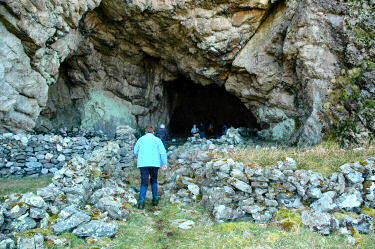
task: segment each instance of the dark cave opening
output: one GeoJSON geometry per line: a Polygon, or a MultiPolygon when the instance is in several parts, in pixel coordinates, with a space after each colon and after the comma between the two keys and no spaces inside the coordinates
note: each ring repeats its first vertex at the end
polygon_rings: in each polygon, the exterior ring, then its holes
{"type": "Polygon", "coordinates": [[[222,129],[223,125],[230,127],[232,126],[236,128],[241,127],[245,127],[259,130],[260,128],[255,116],[244,105],[238,98],[225,90],[225,88],[214,84],[206,86],[194,83],[192,80],[185,78],[180,78],[171,82],[165,83],[165,87],[170,104],[171,116],[169,126],[170,132],[177,136],[185,136],[190,135],[190,131],[194,123],[199,127],[202,122],[205,127],[206,135],[217,136],[222,134],[222,129]],[[210,123],[213,125],[214,133],[207,132],[210,123]]]}

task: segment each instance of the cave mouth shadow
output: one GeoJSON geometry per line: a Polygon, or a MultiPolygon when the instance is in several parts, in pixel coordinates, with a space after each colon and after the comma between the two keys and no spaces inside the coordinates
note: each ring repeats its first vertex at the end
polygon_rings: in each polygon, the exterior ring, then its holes
{"type": "Polygon", "coordinates": [[[259,130],[260,128],[256,118],[237,97],[226,91],[224,86],[220,86],[213,84],[206,86],[198,84],[187,78],[180,78],[173,81],[164,83],[167,97],[168,95],[169,110],[171,111],[170,116],[169,131],[175,136],[185,137],[190,135],[190,131],[194,123],[198,126],[202,123],[205,125],[206,135],[210,135],[214,137],[222,135],[222,129],[223,125],[230,127],[244,127],[259,130]],[[213,124],[214,132],[212,133],[207,132],[208,127],[210,123],[213,124]]]}

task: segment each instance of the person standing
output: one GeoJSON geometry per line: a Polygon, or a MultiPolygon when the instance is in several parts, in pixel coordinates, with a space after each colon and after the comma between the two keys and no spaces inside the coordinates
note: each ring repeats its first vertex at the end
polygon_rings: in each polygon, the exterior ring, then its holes
{"type": "Polygon", "coordinates": [[[205,125],[201,122],[199,126],[199,132],[200,138],[204,138],[205,136],[205,125]]]}
{"type": "Polygon", "coordinates": [[[148,187],[149,180],[150,181],[152,192],[153,197],[152,204],[157,207],[159,201],[158,190],[158,184],[157,180],[158,176],[158,171],[161,165],[163,170],[167,170],[167,155],[166,150],[162,142],[159,138],[154,135],[155,131],[154,126],[147,126],[145,130],[145,135],[138,139],[134,147],[134,153],[137,157],[137,166],[140,170],[141,178],[141,184],[139,198],[138,209],[144,209],[145,203],[145,199],[148,187]]]}
{"type": "Polygon", "coordinates": [[[213,136],[214,132],[214,128],[212,123],[210,123],[208,127],[208,128],[207,132],[208,136],[213,136]]]}
{"type": "Polygon", "coordinates": [[[163,143],[164,147],[165,147],[166,141],[169,136],[168,132],[165,128],[165,126],[166,125],[162,124],[161,123],[160,128],[156,133],[156,136],[160,138],[163,143]]]}

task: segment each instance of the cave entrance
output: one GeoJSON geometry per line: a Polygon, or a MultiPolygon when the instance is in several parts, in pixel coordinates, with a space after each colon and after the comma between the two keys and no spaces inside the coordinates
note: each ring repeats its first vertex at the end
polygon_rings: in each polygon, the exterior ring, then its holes
{"type": "Polygon", "coordinates": [[[222,129],[223,125],[230,127],[232,126],[236,128],[240,127],[244,127],[256,129],[260,128],[255,117],[244,105],[237,97],[226,91],[224,87],[212,84],[213,85],[204,86],[195,83],[191,80],[186,78],[180,78],[171,82],[165,83],[165,88],[169,99],[171,114],[169,128],[171,133],[175,136],[189,136],[193,123],[199,126],[202,122],[205,126],[206,132],[206,136],[217,136],[222,134],[222,129]],[[214,133],[210,134],[207,130],[210,123],[213,123],[214,133]]]}

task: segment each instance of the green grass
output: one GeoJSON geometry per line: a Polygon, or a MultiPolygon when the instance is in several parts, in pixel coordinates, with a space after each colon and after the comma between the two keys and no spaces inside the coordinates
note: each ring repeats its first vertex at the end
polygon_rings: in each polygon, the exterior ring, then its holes
{"type": "Polygon", "coordinates": [[[269,165],[276,165],[276,162],[285,156],[294,158],[296,160],[298,169],[312,170],[327,175],[331,173],[340,171],[339,167],[344,164],[353,161],[359,161],[364,160],[371,156],[375,156],[375,146],[364,147],[364,150],[356,151],[349,149],[342,149],[337,144],[325,142],[319,145],[308,148],[284,148],[264,149],[247,148],[235,153],[229,154],[235,161],[240,161],[246,164],[251,164],[256,163],[263,167],[269,165]]]}
{"type": "MultiPolygon", "coordinates": [[[[208,214],[198,205],[172,205],[166,200],[162,200],[161,204],[158,208],[151,207],[150,203],[146,203],[146,208],[143,212],[131,207],[131,214],[126,222],[121,222],[116,237],[112,239],[100,239],[98,243],[89,244],[84,241],[68,233],[64,234],[64,237],[69,239],[70,243],[70,248],[80,248],[84,249],[105,247],[114,249],[131,248],[153,249],[176,248],[269,248],[348,248],[347,239],[337,232],[329,236],[323,236],[306,228],[302,225],[296,229],[289,232],[285,231],[282,226],[272,223],[265,225],[259,225],[249,222],[237,222],[217,223],[211,220],[208,214]],[[189,230],[183,230],[178,228],[172,221],[176,219],[189,219],[195,221],[195,226],[189,230]],[[198,210],[191,214],[186,212],[186,210],[198,210]],[[160,215],[154,215],[154,211],[160,211],[160,215]]],[[[357,235],[359,239],[359,243],[351,248],[375,248],[375,236],[371,235],[357,235]]],[[[286,218],[299,216],[300,215],[289,211],[286,218]]]]}
{"type": "Polygon", "coordinates": [[[0,178],[0,196],[1,196],[12,193],[20,193],[35,192],[37,188],[41,188],[46,186],[50,184],[52,181],[51,182],[51,177],[26,177],[22,178],[0,178]]]}

